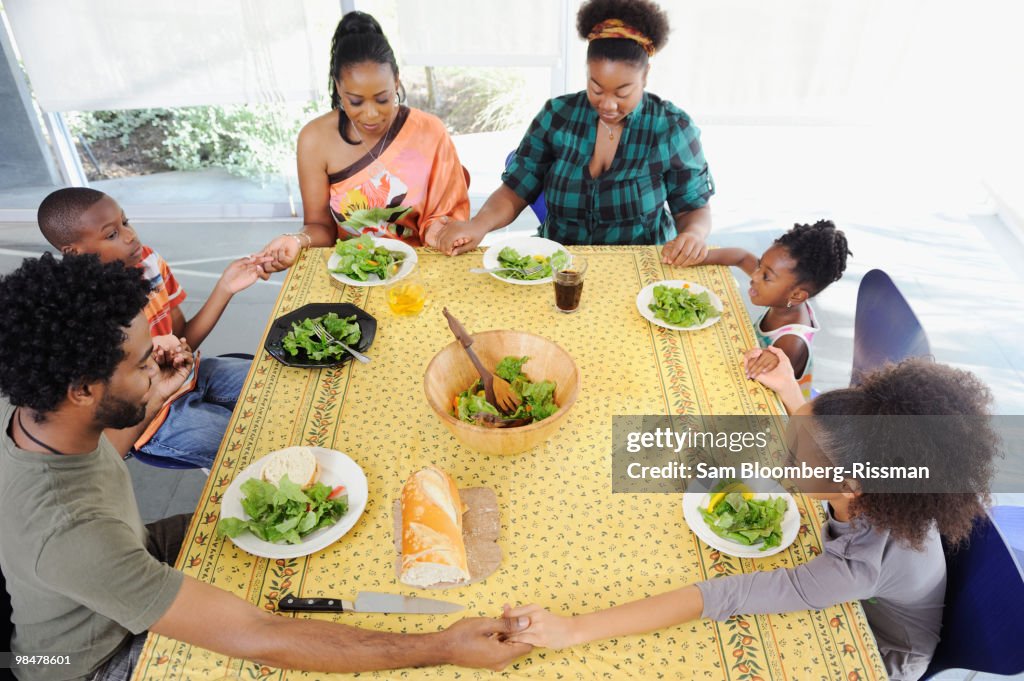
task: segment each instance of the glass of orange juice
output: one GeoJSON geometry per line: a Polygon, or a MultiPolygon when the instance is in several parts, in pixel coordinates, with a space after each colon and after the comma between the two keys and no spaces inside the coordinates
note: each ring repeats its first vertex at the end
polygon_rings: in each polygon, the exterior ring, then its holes
{"type": "Polygon", "coordinates": [[[411,273],[401,279],[386,285],[385,290],[388,305],[393,314],[400,316],[411,316],[419,314],[423,309],[427,299],[427,290],[419,269],[415,268],[411,273]]]}

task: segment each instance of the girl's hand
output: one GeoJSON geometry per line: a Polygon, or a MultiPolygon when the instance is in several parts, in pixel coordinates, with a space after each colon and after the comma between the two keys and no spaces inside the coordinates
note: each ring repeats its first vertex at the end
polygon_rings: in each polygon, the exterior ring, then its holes
{"type": "Polygon", "coordinates": [[[770,371],[778,365],[780,360],[772,353],[759,348],[755,348],[748,351],[744,354],[744,366],[747,379],[756,379],[759,375],[770,371]]]}
{"type": "Polygon", "coordinates": [[[506,603],[503,609],[503,617],[512,620],[524,617],[529,618],[529,625],[525,630],[508,636],[507,641],[525,643],[538,647],[544,647],[557,650],[574,645],[576,633],[573,618],[559,616],[551,613],[538,605],[533,604],[512,608],[506,603]]]}
{"type": "Polygon", "coordinates": [[[302,237],[295,237],[289,234],[282,234],[267,244],[260,253],[254,255],[258,258],[270,258],[261,266],[266,274],[282,271],[292,266],[302,249],[299,242],[302,237]]]}
{"type": "Polygon", "coordinates": [[[704,238],[688,232],[684,232],[671,241],[665,244],[662,250],[662,262],[678,267],[686,267],[701,264],[707,258],[708,248],[704,238]]]}
{"type": "Polygon", "coordinates": [[[794,376],[794,371],[788,356],[780,349],[774,346],[769,346],[760,352],[772,354],[779,362],[772,368],[753,377],[759,382],[781,395],[794,388],[799,392],[799,386],[794,376]]]}
{"type": "Polygon", "coordinates": [[[269,275],[265,268],[275,260],[270,255],[250,255],[232,262],[224,271],[218,283],[228,295],[233,295],[251,286],[258,280],[269,280],[269,275]]]}

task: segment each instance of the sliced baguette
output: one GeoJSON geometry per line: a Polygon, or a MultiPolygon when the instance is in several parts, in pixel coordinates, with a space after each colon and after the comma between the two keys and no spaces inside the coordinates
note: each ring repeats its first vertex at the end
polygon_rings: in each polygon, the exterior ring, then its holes
{"type": "Polygon", "coordinates": [[[281,480],[287,475],[288,479],[297,484],[304,490],[313,486],[319,478],[319,465],[315,455],[310,448],[302,446],[293,446],[278,451],[265,457],[261,472],[261,479],[278,486],[281,480]]]}
{"type": "Polygon", "coordinates": [[[445,472],[435,467],[429,467],[412,474],[402,490],[402,566],[400,579],[404,584],[423,587],[443,583],[464,583],[470,580],[466,550],[462,533],[462,516],[465,511],[454,482],[445,472]]]}

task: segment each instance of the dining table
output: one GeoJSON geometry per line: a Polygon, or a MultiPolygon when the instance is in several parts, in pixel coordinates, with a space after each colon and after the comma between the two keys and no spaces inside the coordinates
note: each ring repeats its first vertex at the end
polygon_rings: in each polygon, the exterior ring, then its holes
{"type": "MultiPolygon", "coordinates": [[[[782,406],[773,393],[744,375],[742,353],[758,344],[744,300],[729,268],[717,266],[678,268],[662,263],[659,246],[570,246],[589,260],[579,311],[568,315],[555,310],[552,285],[520,286],[468,271],[481,265],[480,250],[454,258],[429,248],[417,249],[418,268],[429,295],[419,315],[395,316],[388,308],[384,286],[339,286],[325,267],[331,249],[306,249],[288,272],[267,324],[310,302],[347,302],[377,319],[376,336],[366,353],[373,361],[319,369],[287,367],[254,342],[255,359],[191,521],[176,567],[273,614],[282,595],[354,597],[361,590],[445,599],[465,606],[461,613],[448,615],[344,614],[278,614],[274,616],[317,618],[375,630],[413,633],[437,631],[465,616],[500,617],[503,604],[537,603],[561,615],[590,612],[709,579],[799,565],[820,555],[824,513],[820,503],[796,494],[801,526],[795,542],[770,558],[734,558],[703,543],[685,524],[680,493],[612,493],[612,418],[617,415],[782,415],[782,406]],[[424,368],[453,339],[441,308],[446,307],[472,332],[494,329],[529,331],[557,343],[575,359],[581,380],[578,398],[558,431],[547,442],[519,455],[489,456],[467,449],[447,430],[425,400],[424,368]],[[348,533],[322,550],[295,558],[264,559],[250,554],[216,533],[225,492],[238,474],[260,457],[294,444],[343,451],[363,469],[369,486],[365,511],[348,533]],[[430,464],[446,470],[461,488],[491,488],[499,501],[501,565],[483,581],[444,590],[410,588],[396,579],[393,505],[410,473],[430,464]],[[724,303],[720,321],[699,331],[677,331],[653,325],[639,314],[635,298],[646,285],[663,280],[686,280],[707,287],[724,303]]],[[[863,680],[888,678],[861,605],[854,601],[818,610],[766,615],[738,615],[722,622],[702,619],[643,635],[624,636],[557,651],[536,648],[500,673],[447,666],[362,673],[360,679],[556,679],[863,680]]],[[[133,676],[136,681],[342,678],[335,675],[277,669],[151,633],[133,676]]]]}

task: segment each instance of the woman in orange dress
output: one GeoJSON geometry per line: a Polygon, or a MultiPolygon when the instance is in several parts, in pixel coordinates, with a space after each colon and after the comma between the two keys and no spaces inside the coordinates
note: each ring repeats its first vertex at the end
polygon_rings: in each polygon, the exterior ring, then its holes
{"type": "Polygon", "coordinates": [[[303,247],[331,246],[338,240],[366,234],[399,239],[413,246],[434,245],[438,229],[449,221],[467,220],[469,216],[468,181],[444,124],[435,116],[403,105],[404,97],[395,56],[376,19],[360,11],[345,14],[334,34],[331,52],[331,111],[309,122],[298,135],[298,172],[304,212],[303,231],[280,235],[267,245],[262,254],[274,258],[265,268],[275,272],[291,266],[303,247]]]}

